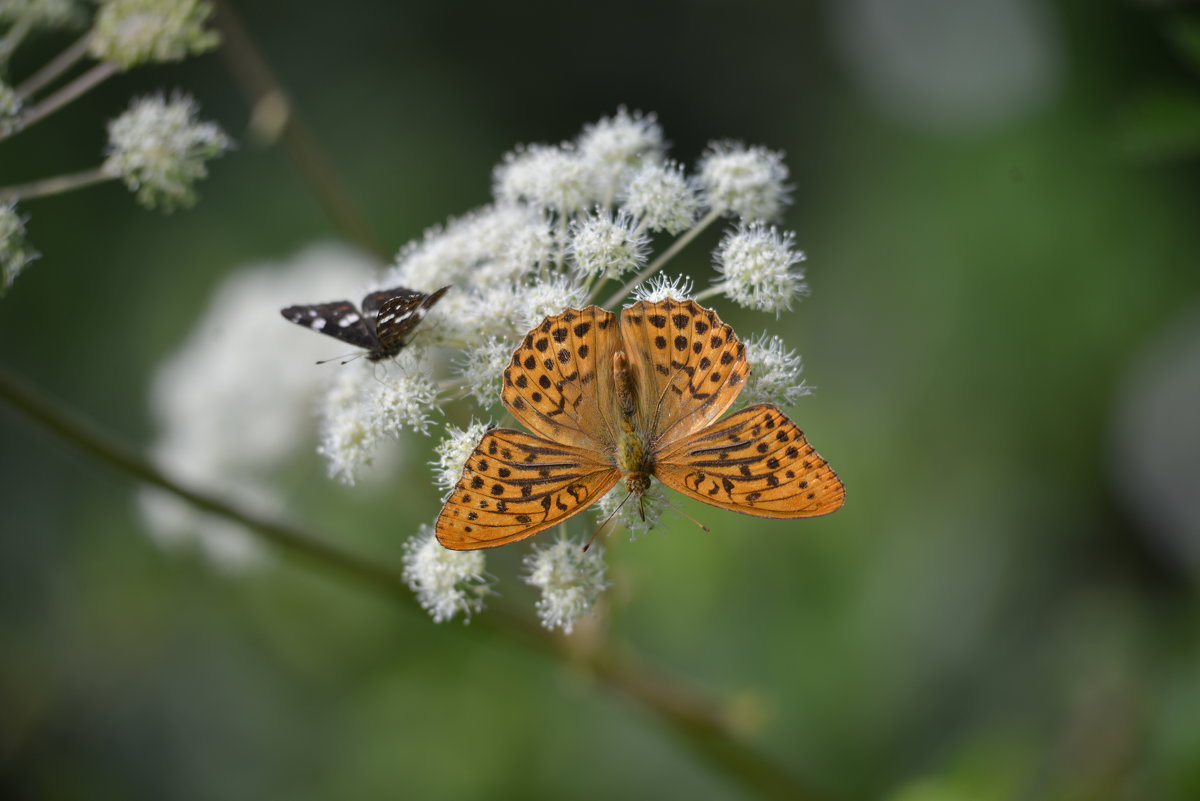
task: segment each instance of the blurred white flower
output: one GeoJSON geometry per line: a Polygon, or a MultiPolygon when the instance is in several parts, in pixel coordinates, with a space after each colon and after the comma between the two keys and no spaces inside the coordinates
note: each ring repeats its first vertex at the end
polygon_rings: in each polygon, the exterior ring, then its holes
{"type": "Polygon", "coordinates": [[[802,270],[792,270],[793,266],[804,261],[804,254],[793,249],[794,236],[791,232],[781,233],[773,226],[768,227],[760,222],[747,225],[741,224],[724,237],[714,255],[717,268],[724,278],[718,286],[733,301],[748,308],[778,313],[790,309],[793,297],[806,294],[808,290],[802,270]]]}
{"type": "Polygon", "coordinates": [[[195,195],[191,184],[207,175],[205,161],[223,155],[233,144],[216,124],[196,120],[198,108],[194,100],[185,96],[175,96],[169,101],[159,95],[135,100],[127,111],[108,124],[108,155],[101,168],[105,174],[120,178],[145,206],[152,208],[160,205],[167,211],[194,203],[195,195]]]}
{"type": "Polygon", "coordinates": [[[0,136],[4,136],[12,133],[16,130],[22,108],[22,101],[13,88],[4,82],[0,80],[0,136]]]}
{"type": "Polygon", "coordinates": [[[788,349],[780,337],[764,333],[745,341],[747,360],[750,366],[750,372],[738,401],[747,404],[766,402],[789,407],[800,398],[811,393],[811,389],[801,377],[802,359],[795,351],[788,349]]]}
{"type": "Polygon", "coordinates": [[[605,580],[606,566],[603,556],[604,548],[595,544],[585,552],[581,543],[562,537],[548,545],[535,544],[533,552],[523,559],[526,570],[525,582],[539,589],[542,595],[535,605],[543,625],[549,629],[561,629],[567,634],[571,633],[577,620],[591,610],[600,594],[608,585],[605,580]]]}
{"type": "Polygon", "coordinates": [[[465,349],[465,358],[459,369],[459,374],[469,394],[481,408],[486,409],[500,401],[501,378],[513,355],[514,345],[510,340],[495,337],[487,337],[479,345],[465,349]]]}
{"type": "Polygon", "coordinates": [[[485,433],[494,426],[488,422],[473,421],[463,430],[451,424],[447,424],[445,437],[435,448],[436,459],[432,464],[434,468],[434,483],[443,490],[443,499],[447,497],[462,475],[464,466],[485,433]]]}
{"type": "Polygon", "coordinates": [[[457,551],[446,549],[438,543],[430,526],[422,525],[417,534],[404,543],[403,566],[403,578],[416,595],[421,606],[428,611],[436,623],[446,622],[461,613],[467,623],[471,615],[483,611],[486,596],[491,594],[491,581],[485,572],[486,566],[483,550],[457,551]]]}
{"type": "Polygon", "coordinates": [[[677,234],[689,228],[696,222],[700,209],[700,201],[685,175],[681,166],[673,163],[663,164],[650,163],[644,165],[634,173],[623,193],[622,208],[641,223],[647,230],[654,231],[662,230],[672,234],[677,234]]]}
{"type": "Polygon", "coordinates": [[[437,410],[438,391],[432,379],[432,368],[427,351],[409,344],[393,359],[373,363],[359,359],[345,366],[320,408],[321,440],[318,452],[327,458],[330,476],[348,485],[355,484],[361,467],[372,465],[376,451],[384,440],[398,438],[406,428],[427,435],[432,419],[431,412],[437,410]]]}
{"type": "Polygon", "coordinates": [[[506,259],[515,242],[527,238],[540,236],[547,226],[540,211],[518,204],[497,204],[477,209],[461,217],[450,220],[444,227],[436,226],[427,230],[421,240],[415,241],[404,247],[397,256],[396,265],[381,282],[381,286],[393,286],[398,284],[428,292],[449,284],[460,286],[475,283],[477,272],[493,263],[506,259]]]}
{"type": "Polygon", "coordinates": [[[624,188],[640,164],[660,161],[665,147],[662,130],[653,114],[630,113],[623,107],[612,117],[603,118],[595,124],[587,125],[577,140],[577,152],[586,169],[590,172],[593,194],[601,204],[607,206],[624,188]]]}
{"type": "Polygon", "coordinates": [[[634,220],[626,214],[619,214],[615,219],[606,209],[597,211],[579,219],[572,225],[569,249],[574,265],[581,275],[590,277],[613,278],[638,269],[644,265],[650,239],[635,229],[634,220]]]}
{"type": "Polygon", "coordinates": [[[709,207],[739,217],[746,222],[776,219],[788,202],[787,169],[783,162],[781,153],[768,150],[760,146],[748,147],[738,142],[722,141],[712,143],[698,165],[698,183],[709,207]]]}
{"type": "Polygon", "coordinates": [[[95,18],[89,50],[97,59],[112,62],[125,69],[141,63],[175,61],[213,49],[219,42],[219,36],[204,25],[213,12],[211,4],[202,0],[103,0],[95,18]]]}
{"type": "Polygon", "coordinates": [[[620,483],[596,502],[595,511],[599,525],[610,519],[602,534],[606,535],[618,529],[624,529],[628,531],[630,539],[634,540],[658,526],[666,506],[666,500],[661,483],[654,481],[642,497],[641,503],[620,483]]]}
{"type": "Polygon", "coordinates": [[[72,26],[85,19],[84,4],[76,0],[4,0],[0,5],[0,22],[15,23],[21,22],[32,27],[51,28],[72,26]]]}
{"type": "Polygon", "coordinates": [[[850,77],[858,82],[867,101],[892,117],[920,129],[952,134],[978,134],[1016,123],[1043,108],[1061,91],[1064,83],[1064,38],[1055,19],[1055,6],[1031,0],[911,0],[901,3],[890,0],[846,0],[828,5],[833,25],[832,43],[847,64],[850,77]]]}
{"type": "Polygon", "coordinates": [[[568,308],[579,307],[583,305],[585,294],[581,286],[576,282],[566,277],[561,277],[536,284],[522,294],[523,305],[520,310],[520,335],[542,322],[545,317],[559,313],[568,308]]]}
{"type": "Polygon", "coordinates": [[[595,177],[588,165],[571,146],[533,145],[507,153],[503,162],[494,172],[494,196],[501,202],[526,202],[538,208],[564,215],[584,209],[596,202],[594,187],[595,177]]]}
{"type": "MultiPolygon", "coordinates": [[[[157,465],[180,480],[263,513],[282,514],[285,504],[271,476],[311,447],[312,405],[329,378],[329,368],[316,367],[315,360],[328,354],[325,339],[290,325],[277,311],[300,300],[343,297],[366,284],[372,268],[371,260],[340,245],[313,245],[283,264],[257,264],[231,274],[214,292],[206,310],[184,344],[161,364],[153,382],[148,403],[160,431],[149,452],[157,465]]],[[[149,488],[140,493],[141,510],[153,537],[166,544],[195,542],[217,562],[233,567],[252,561],[259,549],[241,528],[199,511],[173,496],[149,488]]]]}
{"type": "Polygon", "coordinates": [[[25,219],[18,214],[15,202],[0,203],[0,296],[4,295],[27,264],[38,257],[37,253],[30,249],[25,238],[25,219]]]}

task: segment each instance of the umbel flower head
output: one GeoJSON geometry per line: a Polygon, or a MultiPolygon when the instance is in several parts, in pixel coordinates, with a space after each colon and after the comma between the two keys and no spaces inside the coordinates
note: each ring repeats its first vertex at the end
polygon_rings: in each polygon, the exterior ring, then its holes
{"type": "Polygon", "coordinates": [[[102,166],[104,173],[121,179],[136,195],[139,201],[150,208],[160,206],[167,211],[192,204],[196,198],[191,184],[207,175],[205,161],[223,155],[233,144],[216,124],[197,120],[198,107],[191,98],[178,94],[169,101],[160,95],[135,100],[127,111],[109,123],[108,155],[102,166]]]}
{"type": "MultiPolygon", "coordinates": [[[[505,155],[493,173],[493,202],[434,227],[400,250],[392,267],[365,287],[349,286],[337,295],[401,286],[425,292],[451,287],[415,329],[396,358],[368,364],[364,358],[326,372],[329,387],[319,408],[320,449],[332,476],[347,485],[388,465],[375,457],[384,443],[413,436],[434,436],[431,483],[441,495],[456,487],[500,408],[504,373],[531,329],[563,311],[593,304],[616,308],[632,299],[650,302],[723,299],[757,311],[782,313],[806,292],[793,235],[760,222],[778,216],[788,201],[787,171],[778,152],[724,142],[711,145],[691,172],[669,159],[662,129],[654,115],[622,110],[587,127],[572,141],[518,146],[505,155]],[[661,271],[675,254],[724,217],[734,221],[717,249],[709,283],[698,287],[692,277],[661,271]]],[[[606,586],[604,552],[598,545],[585,553],[579,543],[545,533],[526,561],[525,580],[542,591],[536,610],[545,626],[570,633],[606,586]]],[[[405,548],[405,578],[437,621],[480,613],[491,588],[482,551],[450,552],[437,543],[428,527],[406,526],[405,535],[418,531],[405,548]]],[[[204,167],[196,153],[219,153],[228,143],[215,129],[197,130],[188,105],[169,128],[190,130],[169,153],[184,153],[190,169],[145,170],[152,156],[124,157],[137,151],[133,130],[158,129],[155,125],[127,120],[112,159],[130,161],[129,175],[139,188],[158,183],[157,174],[193,176],[204,167]]],[[[777,338],[748,341],[751,376],[747,398],[791,403],[807,390],[800,378],[800,359],[777,338]]],[[[637,499],[621,486],[595,504],[596,515],[573,518],[590,528],[611,515],[607,530],[641,534],[673,517],[656,483],[637,499]]],[[[159,99],[137,113],[161,118],[167,104],[159,99]]],[[[287,336],[314,338],[289,327],[287,336]]],[[[144,190],[156,200],[163,193],[156,188],[144,190]]],[[[493,503],[491,495],[470,501],[493,503]]]]}
{"type": "Polygon", "coordinates": [[[140,63],[177,61],[217,47],[219,36],[204,25],[213,12],[211,4],[202,0],[103,0],[95,19],[90,46],[91,53],[98,59],[111,62],[125,70],[140,63]]]}
{"type": "Polygon", "coordinates": [[[18,214],[15,203],[0,203],[0,296],[4,295],[27,264],[39,255],[31,250],[26,243],[24,227],[25,220],[18,214]]]}

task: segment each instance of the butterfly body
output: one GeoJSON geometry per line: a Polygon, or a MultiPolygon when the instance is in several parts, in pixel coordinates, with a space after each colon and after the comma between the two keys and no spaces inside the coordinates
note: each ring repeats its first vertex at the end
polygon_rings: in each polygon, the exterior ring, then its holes
{"type": "Polygon", "coordinates": [[[406,344],[411,334],[431,307],[438,302],[450,287],[444,287],[429,294],[401,287],[368,293],[362,301],[361,312],[351,303],[345,300],[326,303],[289,306],[280,313],[290,321],[364,349],[367,360],[376,361],[395,357],[406,344]]]}
{"type": "Polygon", "coordinates": [[[497,428],[484,435],[439,516],[435,530],[442,545],[456,550],[492,547],[525,538],[578,514],[619,483],[640,500],[655,478],[673,489],[710,504],[756,516],[792,518],[825,514],[840,507],[845,491],[837,477],[780,409],[767,404],[748,407],[718,420],[739,395],[749,371],[744,346],[716,314],[692,301],[665,300],[657,303],[637,302],[620,317],[597,307],[567,310],[546,320],[527,334],[504,373],[502,399],[508,410],[533,433],[497,428]]]}

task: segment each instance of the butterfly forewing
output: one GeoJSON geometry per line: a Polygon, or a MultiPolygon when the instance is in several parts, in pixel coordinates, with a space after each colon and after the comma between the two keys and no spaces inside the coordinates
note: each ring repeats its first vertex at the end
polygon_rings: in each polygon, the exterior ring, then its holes
{"type": "Polygon", "coordinates": [[[774,405],[760,404],[739,411],[675,444],[657,457],[654,474],[667,486],[709,504],[756,516],[779,518],[790,518],[816,516],[835,511],[844,501],[844,487],[836,474],[808,443],[802,432],[774,405]]]}
{"type": "Polygon", "coordinates": [[[655,447],[661,448],[705,426],[728,409],[742,389],[749,368],[745,360],[744,347],[729,326],[721,322],[715,313],[690,300],[682,301],[668,299],[657,303],[640,302],[625,310],[621,319],[622,340],[638,377],[640,425],[648,432],[655,447]]]}
{"type": "Polygon", "coordinates": [[[442,297],[449,287],[444,287],[430,294],[399,287],[368,293],[363,299],[361,312],[348,301],[292,306],[282,310],[283,317],[291,321],[336,338],[351,345],[366,349],[368,359],[375,361],[396,356],[406,343],[409,336],[423,318],[428,309],[442,297]]]}
{"type": "Polygon", "coordinates": [[[485,434],[465,465],[462,477],[445,503],[436,523],[437,539],[446,548],[466,550],[498,546],[527,537],[566,520],[585,509],[611,489],[620,477],[619,470],[597,461],[595,455],[581,449],[552,442],[514,430],[496,429],[485,434]]]}
{"type": "Polygon", "coordinates": [[[354,346],[370,350],[375,347],[376,341],[372,328],[362,314],[348,300],[328,303],[290,306],[282,310],[282,315],[290,321],[335,338],[354,346]]]}
{"type": "Polygon", "coordinates": [[[505,405],[518,421],[534,432],[548,439],[594,451],[598,460],[613,447],[620,424],[612,410],[613,389],[612,356],[618,341],[616,318],[609,312],[592,305],[584,310],[568,309],[561,314],[548,318],[527,334],[505,370],[501,395],[505,405]]]}

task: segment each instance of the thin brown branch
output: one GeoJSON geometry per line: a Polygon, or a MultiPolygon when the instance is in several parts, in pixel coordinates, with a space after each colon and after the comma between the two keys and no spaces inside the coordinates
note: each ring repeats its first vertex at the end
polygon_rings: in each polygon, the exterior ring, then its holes
{"type": "Polygon", "coordinates": [[[291,101],[289,95],[228,0],[217,0],[215,22],[222,35],[223,44],[220,51],[254,114],[254,120],[269,115],[289,157],[341,234],[385,263],[390,260],[390,254],[371,229],[363,215],[346,190],[315,138],[291,101]],[[270,109],[271,115],[258,114],[263,109],[270,109]]]}
{"type": "MultiPolygon", "coordinates": [[[[587,649],[572,648],[570,640],[547,633],[529,618],[504,607],[492,608],[472,621],[470,628],[495,634],[582,669],[645,710],[701,757],[701,763],[726,775],[732,782],[765,799],[806,801],[820,797],[788,771],[732,732],[721,702],[682,679],[640,661],[626,649],[612,642],[587,649]]],[[[111,436],[0,366],[0,397],[64,441],[137,480],[172,493],[203,510],[241,524],[288,555],[389,595],[412,610],[418,606],[398,570],[341,548],[292,525],[237,508],[219,497],[191,488],[167,475],[128,445],[111,436]]]]}
{"type": "Polygon", "coordinates": [[[92,39],[92,34],[90,30],[61,52],[61,53],[16,87],[17,96],[22,99],[27,98],[55,80],[78,61],[82,57],[86,55],[92,39]]]}
{"type": "Polygon", "coordinates": [[[24,184],[0,187],[0,202],[19,201],[73,190],[116,178],[106,173],[99,167],[86,170],[39,180],[24,184]]]}

